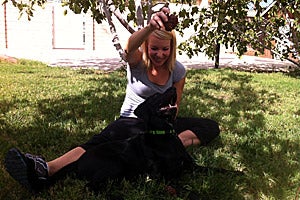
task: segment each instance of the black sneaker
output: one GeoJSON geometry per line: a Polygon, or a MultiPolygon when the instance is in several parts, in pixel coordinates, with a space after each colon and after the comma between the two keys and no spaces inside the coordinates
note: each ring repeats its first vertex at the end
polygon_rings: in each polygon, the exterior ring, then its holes
{"type": "Polygon", "coordinates": [[[41,156],[36,156],[29,154],[25,154],[25,155],[15,148],[11,148],[8,152],[5,158],[5,167],[8,172],[13,178],[30,191],[35,192],[36,192],[42,189],[47,179],[48,175],[48,168],[44,158],[40,157],[41,156]]]}
{"type": "Polygon", "coordinates": [[[32,155],[28,153],[26,153],[25,156],[30,164],[31,163],[32,167],[33,165],[34,172],[36,176],[37,179],[42,180],[47,180],[48,176],[48,166],[44,158],[40,156],[32,155]]]}

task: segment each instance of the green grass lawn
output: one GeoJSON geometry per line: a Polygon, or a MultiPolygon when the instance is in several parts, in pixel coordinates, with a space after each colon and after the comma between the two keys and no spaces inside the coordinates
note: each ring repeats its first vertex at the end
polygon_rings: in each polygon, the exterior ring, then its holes
{"type": "MultiPolygon", "coordinates": [[[[178,184],[184,189],[177,199],[184,199],[191,190],[196,191],[201,199],[228,199],[232,200],[249,199],[297,199],[300,188],[300,82],[299,73],[286,74],[276,73],[271,74],[238,72],[226,69],[217,70],[188,70],[187,80],[180,110],[180,115],[185,116],[207,117],[219,121],[221,128],[221,136],[207,147],[191,147],[187,149],[199,165],[211,168],[205,173],[197,172],[186,174],[180,179],[178,184]],[[212,169],[219,168],[228,170],[225,174],[212,169]],[[244,173],[237,175],[236,170],[244,173]]],[[[3,161],[6,153],[10,147],[18,147],[24,152],[43,155],[48,160],[55,158],[71,148],[82,143],[101,130],[119,115],[119,110],[125,94],[126,74],[122,70],[109,73],[90,70],[74,70],[63,68],[51,68],[41,63],[26,61],[22,61],[17,64],[0,63],[0,195],[0,199],[104,199],[109,194],[116,194],[127,199],[175,199],[164,191],[164,183],[156,180],[148,181],[140,177],[133,181],[124,180],[116,185],[113,180],[104,187],[102,192],[98,196],[86,190],[84,186],[87,182],[68,177],[47,190],[35,196],[29,193],[10,177],[4,168],[3,161]]]]}

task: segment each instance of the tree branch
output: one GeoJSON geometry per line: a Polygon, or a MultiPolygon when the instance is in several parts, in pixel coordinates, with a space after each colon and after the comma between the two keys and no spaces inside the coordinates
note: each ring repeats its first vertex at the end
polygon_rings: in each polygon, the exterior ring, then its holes
{"type": "MultiPolygon", "coordinates": [[[[287,57],[286,59],[282,54],[281,54],[276,51],[272,50],[272,49],[265,45],[261,42],[257,40],[258,39],[252,37],[248,35],[244,35],[248,37],[248,39],[253,40],[251,41],[255,41],[259,44],[264,48],[270,50],[273,54],[278,55],[278,56],[291,62],[297,66],[300,67],[300,63],[298,63],[295,61],[287,57]]],[[[244,34],[246,33],[242,31],[228,20],[226,21],[229,23],[231,23],[233,28],[237,31],[242,34],[244,34]]],[[[273,38],[277,41],[279,41],[275,39],[277,38],[273,38]]]]}
{"type": "Polygon", "coordinates": [[[113,11],[113,13],[118,20],[123,26],[124,28],[128,30],[131,34],[135,32],[135,31],[122,16],[122,14],[118,11],[120,10],[117,10],[113,11]]]}
{"type": "Polygon", "coordinates": [[[144,18],[142,9],[141,0],[135,0],[136,13],[137,21],[138,29],[140,29],[144,27],[144,18]]]}
{"type": "MultiPolygon", "coordinates": [[[[121,45],[120,42],[118,35],[116,31],[116,29],[111,17],[111,14],[107,5],[105,1],[106,0],[99,0],[99,3],[102,4],[102,8],[106,16],[107,20],[109,24],[110,30],[113,36],[112,42],[119,54],[123,62],[124,60],[125,62],[125,57],[124,50],[123,50],[121,45]]],[[[110,4],[111,0],[109,0],[107,3],[110,4]]]]}

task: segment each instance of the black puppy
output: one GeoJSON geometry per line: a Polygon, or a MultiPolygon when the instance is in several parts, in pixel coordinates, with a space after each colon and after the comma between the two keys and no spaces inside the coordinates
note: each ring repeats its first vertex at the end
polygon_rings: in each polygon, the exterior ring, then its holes
{"type": "Polygon", "coordinates": [[[171,88],[162,94],[158,93],[150,97],[135,110],[135,114],[145,122],[147,127],[146,131],[138,134],[126,140],[116,141],[101,144],[90,149],[78,160],[78,175],[82,178],[86,178],[89,182],[88,186],[94,190],[98,190],[100,185],[109,179],[135,176],[143,174],[147,174],[153,178],[164,178],[168,180],[178,177],[183,170],[193,166],[193,160],[186,151],[180,140],[174,133],[172,123],[175,118],[176,112],[176,108],[174,105],[176,101],[176,88],[171,88]]]}

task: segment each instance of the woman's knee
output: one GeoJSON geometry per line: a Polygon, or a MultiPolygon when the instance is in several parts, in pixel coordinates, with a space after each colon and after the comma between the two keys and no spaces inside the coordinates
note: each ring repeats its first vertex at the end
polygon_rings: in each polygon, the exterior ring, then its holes
{"type": "Polygon", "coordinates": [[[220,132],[219,124],[216,121],[208,119],[205,119],[205,122],[201,124],[203,125],[196,126],[192,128],[191,127],[191,132],[192,131],[196,134],[200,141],[201,145],[206,145],[212,141],[219,136],[220,132]]]}

